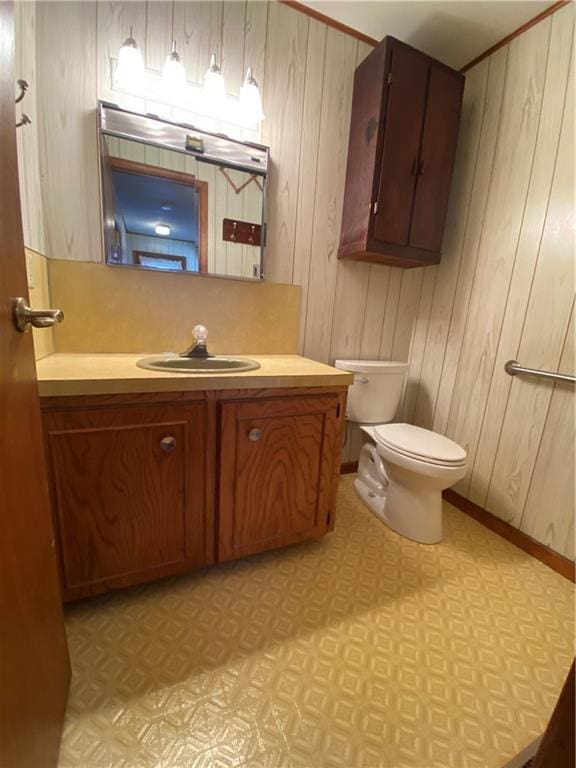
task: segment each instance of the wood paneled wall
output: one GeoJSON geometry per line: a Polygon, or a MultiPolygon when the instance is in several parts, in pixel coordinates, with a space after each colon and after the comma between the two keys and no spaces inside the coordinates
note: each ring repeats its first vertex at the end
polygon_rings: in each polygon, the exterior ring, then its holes
{"type": "Polygon", "coordinates": [[[570,4],[511,42],[467,73],[462,129],[442,262],[424,276],[411,347],[410,374],[404,405],[406,420],[445,434],[462,444],[469,453],[469,472],[455,490],[567,557],[574,557],[574,387],[523,377],[509,378],[503,364],[511,357],[530,367],[574,372],[574,115],[573,50],[574,7],[570,4]]]}
{"type": "MultiPolygon", "coordinates": [[[[40,3],[18,3],[22,30],[36,29],[36,46],[22,38],[22,56],[30,61],[32,97],[38,97],[40,149],[34,178],[43,195],[23,193],[25,213],[45,212],[35,229],[27,227],[27,239],[35,248],[54,258],[100,261],[102,257],[99,201],[95,106],[97,97],[120,101],[130,108],[142,109],[141,100],[129,100],[110,89],[110,57],[115,55],[131,24],[149,67],[160,69],[170,42],[172,23],[189,78],[200,83],[212,49],[223,58],[222,68],[230,92],[238,93],[244,70],[251,63],[263,91],[265,116],[261,140],[271,146],[271,171],[268,198],[268,245],[265,264],[266,280],[302,285],[301,352],[324,362],[339,356],[395,356],[406,361],[424,272],[338,262],[337,258],[354,68],[371,49],[367,45],[279,3],[254,0],[222,2],[53,2],[49,0],[40,3]]],[[[166,108],[149,103],[144,108],[166,114],[166,108]]]]}

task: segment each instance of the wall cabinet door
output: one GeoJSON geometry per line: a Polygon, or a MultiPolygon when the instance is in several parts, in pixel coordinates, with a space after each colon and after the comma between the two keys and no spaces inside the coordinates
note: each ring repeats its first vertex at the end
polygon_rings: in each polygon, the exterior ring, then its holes
{"type": "Polygon", "coordinates": [[[289,544],[323,534],[332,527],[340,457],[342,395],[328,395],[262,399],[222,403],[220,418],[219,560],[227,560],[289,544]]]}
{"type": "Polygon", "coordinates": [[[205,536],[206,514],[205,484],[206,470],[206,404],[199,402],[185,405],[156,405],[152,407],[59,411],[44,414],[44,422],[52,473],[53,506],[59,535],[61,574],[64,598],[74,598],[200,566],[211,560],[205,536]]]}
{"type": "Polygon", "coordinates": [[[426,103],[429,71],[429,62],[411,48],[402,46],[392,49],[390,69],[390,86],[385,119],[385,130],[376,210],[374,214],[374,238],[382,242],[406,246],[409,241],[414,193],[426,103]]]}
{"type": "Polygon", "coordinates": [[[462,93],[461,80],[445,69],[431,66],[427,103],[423,129],[409,241],[411,247],[440,252],[450,189],[453,163],[458,134],[462,93]]]}

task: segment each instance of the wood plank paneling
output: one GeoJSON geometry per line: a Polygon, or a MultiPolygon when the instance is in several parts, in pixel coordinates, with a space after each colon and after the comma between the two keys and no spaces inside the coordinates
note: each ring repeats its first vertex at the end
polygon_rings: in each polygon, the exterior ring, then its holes
{"type": "Polygon", "coordinates": [[[299,163],[306,65],[308,30],[308,18],[276,3],[271,3],[268,10],[268,33],[266,51],[266,86],[264,90],[264,111],[267,116],[263,126],[263,141],[271,147],[270,159],[271,167],[268,188],[268,233],[265,277],[278,282],[291,282],[292,277],[296,226],[299,163]]]}
{"type": "Polygon", "coordinates": [[[327,361],[329,357],[337,273],[337,251],[340,230],[346,159],[346,150],[349,128],[353,74],[356,64],[357,42],[329,28],[327,35],[319,142],[316,190],[312,236],[312,253],[309,278],[304,345],[305,354],[317,360],[327,361]]]}
{"type": "MultiPolygon", "coordinates": [[[[574,402],[574,386],[559,383],[554,387],[529,487],[520,525],[521,529],[529,535],[569,558],[574,559],[575,537],[575,492],[574,477],[571,471],[576,464],[575,449],[576,438],[574,402]]],[[[575,366],[575,331],[573,311],[559,368],[562,372],[573,374],[575,366]]]]}
{"type": "Polygon", "coordinates": [[[511,44],[493,173],[490,185],[476,269],[446,433],[467,450],[470,462],[467,477],[458,484],[456,490],[466,493],[486,403],[503,316],[513,260],[522,221],[522,213],[530,176],[540,115],[550,32],[550,20],[530,30],[511,44]]]}
{"type": "Polygon", "coordinates": [[[318,149],[321,112],[317,105],[321,103],[324,78],[324,63],[327,29],[325,25],[311,19],[309,26],[303,111],[303,123],[299,161],[300,169],[299,176],[296,235],[292,279],[294,283],[301,286],[302,293],[300,331],[300,352],[304,346],[309,277],[310,269],[315,196],[316,192],[318,149]]]}
{"type": "Polygon", "coordinates": [[[174,26],[175,16],[175,2],[166,0],[146,0],[146,19],[145,62],[147,67],[161,71],[163,67],[168,52],[171,48],[173,33],[176,40],[176,49],[180,52],[183,42],[182,31],[174,26]]]}
{"type": "MultiPolygon", "coordinates": [[[[508,359],[516,359],[524,322],[550,198],[550,191],[561,127],[570,59],[572,29],[557,16],[552,18],[552,32],[549,57],[539,130],[528,192],[524,208],[522,227],[515,255],[513,272],[508,293],[506,307],[478,449],[471,479],[469,498],[484,507],[502,423],[508,405],[512,379],[503,373],[503,366],[508,359]]],[[[570,158],[560,158],[560,162],[570,162],[570,158]]]]}
{"type": "Polygon", "coordinates": [[[467,135],[462,137],[446,236],[446,253],[440,264],[419,380],[416,368],[421,344],[418,331],[413,334],[410,377],[405,398],[405,410],[408,420],[415,386],[419,390],[414,422],[451,436],[467,448],[470,462],[468,478],[456,487],[460,493],[559,553],[574,558],[574,388],[534,379],[508,377],[503,370],[504,361],[515,357],[527,366],[574,372],[573,346],[574,258],[574,89],[570,64],[574,33],[574,8],[572,3],[521,36],[467,73],[464,117],[467,135]]]}
{"type": "Polygon", "coordinates": [[[18,116],[24,113],[30,118],[31,123],[19,129],[16,134],[17,138],[20,196],[21,200],[24,241],[28,247],[40,253],[45,253],[44,219],[39,166],[39,148],[37,99],[38,85],[36,61],[36,4],[32,2],[14,3],[15,45],[17,56],[15,63],[15,72],[17,79],[25,79],[30,88],[16,111],[18,116]]]}
{"type": "Polygon", "coordinates": [[[186,69],[187,79],[198,84],[203,83],[204,75],[209,65],[211,53],[215,53],[220,65],[222,50],[222,24],[223,4],[218,0],[214,2],[204,2],[200,0],[174,3],[174,27],[178,32],[178,40],[183,39],[178,49],[186,69]]]}
{"type": "Polygon", "coordinates": [[[462,224],[468,212],[475,174],[483,115],[483,109],[488,73],[488,62],[484,62],[467,76],[463,101],[459,142],[455,162],[452,191],[448,212],[444,241],[442,260],[438,266],[431,307],[432,321],[429,335],[425,340],[424,354],[422,360],[422,376],[426,383],[426,389],[422,388],[416,403],[416,420],[422,426],[431,428],[433,416],[432,408],[439,385],[455,294],[455,287],[459,274],[465,230],[462,224]]]}
{"type": "MultiPolygon", "coordinates": [[[[531,367],[552,370],[558,369],[574,296],[574,241],[569,229],[574,220],[574,89],[570,82],[552,189],[536,268],[518,350],[518,359],[531,367]]],[[[553,389],[549,382],[519,377],[513,381],[499,439],[486,505],[490,512],[497,510],[499,515],[516,525],[520,524],[533,468],[553,389]],[[529,414],[529,425],[525,422],[529,414]]]]}
{"type": "Polygon", "coordinates": [[[57,258],[94,261],[102,261],[98,172],[98,153],[95,108],[96,104],[96,3],[49,2],[37,4],[37,65],[41,187],[45,220],[46,255],[57,258]]]}

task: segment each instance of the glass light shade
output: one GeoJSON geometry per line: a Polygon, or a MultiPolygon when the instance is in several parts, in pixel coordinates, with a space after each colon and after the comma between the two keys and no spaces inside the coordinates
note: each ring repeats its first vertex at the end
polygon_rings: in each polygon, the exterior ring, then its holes
{"type": "Polygon", "coordinates": [[[260,92],[257,83],[252,74],[251,68],[249,68],[244,82],[241,88],[240,95],[240,104],[242,115],[245,121],[249,123],[258,123],[262,121],[265,116],[263,112],[260,92]]]}
{"type": "Polygon", "coordinates": [[[207,108],[212,112],[219,113],[225,101],[226,93],[224,79],[220,70],[216,62],[215,53],[211,57],[210,65],[205,75],[204,82],[204,98],[207,108]]]}
{"type": "Polygon", "coordinates": [[[144,61],[135,41],[131,34],[124,42],[119,52],[118,58],[118,62],[115,75],[118,86],[125,90],[136,92],[142,92],[145,86],[144,69],[144,61]]]}
{"type": "Polygon", "coordinates": [[[169,236],[171,231],[170,227],[167,225],[161,224],[157,224],[155,227],[155,232],[157,235],[164,236],[169,236]]]}
{"type": "Polygon", "coordinates": [[[173,41],[171,51],[167,56],[163,68],[163,86],[169,98],[175,101],[181,101],[185,99],[186,87],[186,78],[185,69],[180,57],[175,48],[175,41],[173,41]]]}

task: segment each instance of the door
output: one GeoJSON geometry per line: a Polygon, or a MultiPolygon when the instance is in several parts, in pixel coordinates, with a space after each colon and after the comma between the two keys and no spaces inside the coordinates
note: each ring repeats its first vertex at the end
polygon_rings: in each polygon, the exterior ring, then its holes
{"type": "Polygon", "coordinates": [[[14,297],[27,297],[27,287],[17,172],[14,94],[14,36],[12,3],[0,2],[0,380],[0,716],[0,764],[12,768],[23,766],[52,766],[56,764],[69,684],[70,671],[58,581],[41,431],[34,358],[31,334],[17,331],[12,318],[14,297]]]}
{"type": "Polygon", "coordinates": [[[413,214],[409,243],[411,247],[435,251],[441,251],[443,232],[457,142],[464,80],[459,74],[437,66],[432,66],[431,71],[414,203],[413,214]]]}
{"type": "Polygon", "coordinates": [[[430,65],[426,57],[406,46],[394,43],[392,53],[389,90],[385,121],[385,130],[377,200],[377,209],[374,216],[373,239],[392,244],[408,245],[422,129],[424,118],[430,65]]]}
{"type": "Polygon", "coordinates": [[[219,508],[219,560],[227,560],[293,543],[325,533],[331,526],[340,448],[339,395],[282,398],[261,398],[250,401],[225,403],[221,407],[220,493],[219,508]]]}
{"type": "Polygon", "coordinates": [[[206,405],[200,394],[197,402],[139,407],[127,406],[114,408],[94,405],[82,408],[82,397],[78,408],[44,413],[44,420],[58,536],[64,599],[73,599],[199,567],[207,563],[205,478],[206,474],[206,405]]]}

